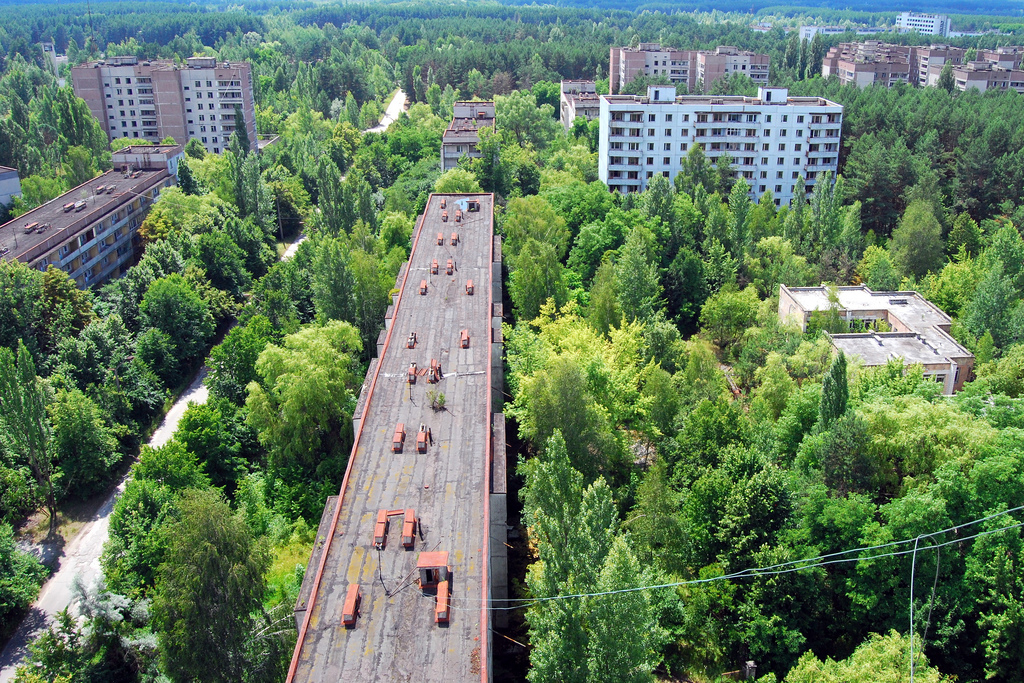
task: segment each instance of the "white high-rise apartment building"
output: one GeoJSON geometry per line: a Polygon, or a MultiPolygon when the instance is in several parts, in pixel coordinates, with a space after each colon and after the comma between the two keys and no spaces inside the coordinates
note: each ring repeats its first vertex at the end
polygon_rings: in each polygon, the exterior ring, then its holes
{"type": "Polygon", "coordinates": [[[897,18],[895,24],[897,30],[902,33],[916,31],[924,35],[948,36],[950,32],[951,22],[947,16],[943,15],[922,14],[911,12],[903,12],[897,18]]]}
{"type": "Polygon", "coordinates": [[[599,178],[614,192],[642,192],[657,173],[672,179],[681,170],[692,145],[700,144],[712,164],[726,151],[731,155],[736,173],[750,184],[754,199],[771,190],[778,205],[788,205],[792,198],[799,178],[804,178],[808,193],[820,172],[837,172],[843,110],[841,105],[820,97],[790,97],[786,88],[760,88],[756,97],[730,96],[676,96],[674,86],[651,86],[646,96],[620,95],[601,95],[600,102],[599,178]]]}
{"type": "Polygon", "coordinates": [[[72,69],[72,81],[75,94],[84,100],[111,140],[127,138],[158,142],[169,136],[181,145],[193,138],[199,140],[208,152],[220,153],[226,149],[237,124],[236,108],[240,106],[252,152],[258,148],[251,67],[248,62],[219,62],[211,57],[191,57],[182,65],[169,60],[139,61],[135,56],[116,56],[76,66],[72,69]]]}

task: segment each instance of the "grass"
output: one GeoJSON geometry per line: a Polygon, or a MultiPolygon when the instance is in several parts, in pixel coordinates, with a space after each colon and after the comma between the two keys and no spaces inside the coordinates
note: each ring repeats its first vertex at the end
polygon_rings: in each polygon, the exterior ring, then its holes
{"type": "Polygon", "coordinates": [[[303,575],[296,572],[296,565],[306,566],[311,553],[313,542],[312,536],[295,533],[285,542],[273,548],[271,565],[267,575],[267,589],[265,603],[268,607],[285,602],[292,603],[297,597],[303,575]]]}

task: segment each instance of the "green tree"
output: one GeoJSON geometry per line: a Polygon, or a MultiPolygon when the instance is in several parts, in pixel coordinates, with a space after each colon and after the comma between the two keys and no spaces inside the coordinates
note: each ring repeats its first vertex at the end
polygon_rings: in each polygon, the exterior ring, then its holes
{"type": "Polygon", "coordinates": [[[187,493],[182,497],[180,518],[168,530],[169,541],[166,558],[159,571],[153,598],[153,616],[161,651],[162,669],[174,681],[197,680],[235,682],[248,679],[247,670],[251,664],[248,648],[254,616],[261,612],[266,583],[264,576],[271,563],[266,547],[256,541],[242,518],[234,512],[216,491],[207,490],[187,493]]]}
{"type": "Polygon", "coordinates": [[[434,192],[441,194],[452,194],[482,192],[480,185],[475,176],[470,172],[460,168],[455,168],[444,172],[437,180],[434,185],[434,192]]]}
{"type": "Polygon", "coordinates": [[[512,271],[509,282],[509,294],[513,304],[514,315],[517,319],[526,321],[531,320],[539,314],[541,307],[549,298],[553,298],[556,306],[560,307],[569,299],[563,278],[564,269],[557,255],[554,245],[529,238],[520,250],[517,260],[518,267],[512,271]]]}
{"type": "MultiPolygon", "coordinates": [[[[782,683],[898,683],[909,679],[910,672],[909,647],[909,638],[892,630],[887,636],[873,633],[845,660],[839,662],[829,659],[820,662],[810,650],[802,656],[797,664],[786,676],[782,683]]],[[[922,650],[922,643],[917,641],[914,648],[915,666],[915,679],[925,683],[952,683],[953,679],[945,676],[929,664],[922,650]]]]}
{"type": "Polygon", "coordinates": [[[237,299],[241,299],[243,292],[247,290],[252,281],[246,267],[246,254],[242,250],[226,232],[215,231],[197,235],[193,241],[193,258],[202,267],[213,286],[228,292],[237,299]]]}
{"type": "Polygon", "coordinates": [[[212,349],[207,364],[210,369],[207,381],[211,397],[223,398],[241,406],[245,399],[248,384],[258,379],[256,365],[259,355],[274,338],[274,330],[269,320],[264,315],[254,315],[245,324],[234,327],[226,334],[223,341],[212,349]]]}
{"type": "Polygon", "coordinates": [[[938,271],[942,264],[944,248],[941,237],[942,228],[935,216],[934,208],[930,203],[922,201],[914,201],[907,208],[897,229],[893,232],[891,250],[893,263],[905,274],[920,278],[930,271],[938,271]]]}
{"type": "Polygon", "coordinates": [[[187,157],[194,159],[203,160],[206,156],[206,150],[198,138],[190,138],[186,144],[184,150],[187,157]]]}
{"type": "Polygon", "coordinates": [[[105,483],[109,470],[119,459],[116,439],[105,423],[102,411],[93,400],[77,389],[60,389],[48,407],[48,411],[52,429],[50,448],[60,473],[59,486],[62,497],[70,495],[85,498],[94,493],[105,483]]]}
{"type": "Polygon", "coordinates": [[[955,88],[955,80],[952,71],[952,62],[948,61],[943,66],[937,83],[937,87],[947,92],[952,94],[955,88]]]}
{"type": "Polygon", "coordinates": [[[975,257],[981,253],[983,237],[978,223],[967,213],[960,213],[955,220],[947,242],[947,254],[952,257],[956,256],[962,248],[968,256],[975,257]]]}
{"type": "Polygon", "coordinates": [[[723,290],[711,295],[701,308],[700,321],[703,328],[707,331],[711,338],[720,348],[725,349],[739,340],[744,330],[755,322],[760,301],[754,286],[749,286],[742,291],[731,291],[723,290]]]}
{"type": "Polygon", "coordinates": [[[6,624],[34,601],[46,575],[46,571],[42,564],[33,556],[18,549],[15,542],[12,528],[9,524],[0,522],[0,618],[6,624]]]}
{"type": "Polygon", "coordinates": [[[889,291],[897,289],[900,283],[900,276],[895,267],[888,251],[881,247],[873,245],[866,249],[860,262],[857,267],[857,272],[863,283],[873,290],[878,291],[889,291]]]}
{"type": "Polygon", "coordinates": [[[178,186],[185,195],[198,195],[202,194],[199,184],[192,172],[186,157],[179,162],[178,169],[178,186]]]}
{"type": "Polygon", "coordinates": [[[538,106],[535,95],[531,92],[519,90],[504,96],[499,95],[495,99],[495,126],[498,131],[506,132],[514,137],[517,144],[521,146],[528,143],[537,149],[545,149],[559,132],[560,128],[554,113],[555,109],[549,103],[538,106]]]}
{"type": "Polygon", "coordinates": [[[170,340],[177,360],[185,362],[198,356],[214,331],[213,320],[207,304],[184,278],[176,273],[152,282],[148,288],[140,306],[143,324],[163,332],[170,340]]]}
{"type": "Polygon", "coordinates": [[[847,365],[845,354],[840,350],[834,359],[823,379],[822,388],[822,396],[819,411],[819,428],[823,430],[828,428],[846,412],[849,394],[847,382],[847,365]]]}
{"type": "Polygon", "coordinates": [[[203,470],[209,476],[213,486],[224,488],[229,493],[233,492],[236,481],[245,474],[245,463],[239,456],[240,444],[235,436],[229,429],[220,409],[210,403],[204,404],[191,403],[183,415],[173,438],[183,445],[187,451],[195,455],[203,470]]]}
{"type": "Polygon", "coordinates": [[[45,387],[36,374],[35,365],[26,347],[19,342],[16,356],[10,349],[0,347],[0,435],[0,442],[6,450],[14,455],[29,467],[43,496],[50,519],[50,532],[55,531],[57,519],[57,500],[55,463],[50,447],[51,428],[46,411],[47,396],[45,387]]]}
{"type": "Polygon", "coordinates": [[[325,495],[340,484],[352,439],[351,415],[355,407],[355,392],[359,386],[357,358],[362,350],[358,332],[350,323],[330,321],[322,326],[312,326],[285,337],[282,345],[268,345],[260,355],[256,367],[261,381],[249,383],[246,405],[249,410],[248,423],[257,430],[260,443],[268,449],[272,472],[282,480],[282,496],[297,507],[297,511],[311,518],[321,512],[325,495]]]}
{"type": "Polygon", "coordinates": [[[646,323],[652,320],[656,311],[660,310],[660,300],[661,288],[659,274],[652,254],[649,253],[649,244],[642,230],[638,228],[633,230],[627,238],[615,267],[615,284],[620,308],[627,323],[639,320],[646,323]]]}

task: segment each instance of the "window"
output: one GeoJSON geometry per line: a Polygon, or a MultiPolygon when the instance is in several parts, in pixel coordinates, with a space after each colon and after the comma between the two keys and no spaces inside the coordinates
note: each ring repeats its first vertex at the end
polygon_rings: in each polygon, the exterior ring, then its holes
{"type": "Polygon", "coordinates": [[[202,137],[201,139],[202,143],[206,144],[208,141],[206,137],[202,137]]]}
{"type": "Polygon", "coordinates": [[[132,95],[133,93],[133,89],[127,89],[127,93],[128,95],[132,95]]]}
{"type": "Polygon", "coordinates": [[[782,189],[782,185],[776,185],[775,188],[775,193],[781,193],[782,189]]]}
{"type": "Polygon", "coordinates": [[[673,115],[671,114],[666,114],[665,117],[665,122],[672,122],[673,119],[673,115]]]}
{"type": "Polygon", "coordinates": [[[785,160],[783,157],[779,157],[777,160],[777,164],[779,165],[783,165],[785,164],[785,160]]]}
{"type": "Polygon", "coordinates": [[[211,132],[215,132],[217,131],[217,127],[216,125],[212,125],[210,128],[211,132]]]}
{"type": "Polygon", "coordinates": [[[797,129],[796,134],[797,137],[803,137],[803,130],[801,129],[797,129]]]}
{"type": "Polygon", "coordinates": [[[213,93],[208,91],[207,96],[209,99],[213,99],[213,93]]]}
{"type": "Polygon", "coordinates": [[[800,175],[798,171],[794,171],[792,175],[792,177],[794,180],[799,178],[799,174],[800,175]]]}
{"type": "MultiPolygon", "coordinates": [[[[760,178],[765,179],[767,179],[767,171],[761,171],[760,174],[760,178]]],[[[764,190],[762,186],[762,188],[762,193],[764,190]]]]}
{"type": "Polygon", "coordinates": [[[766,115],[765,119],[766,123],[771,123],[772,121],[772,116],[770,115],[766,115]]]}
{"type": "Polygon", "coordinates": [[[764,129],[763,133],[764,137],[770,137],[771,135],[771,131],[768,129],[764,129]]]}
{"type": "Polygon", "coordinates": [[[125,116],[125,112],[124,110],[120,110],[119,113],[120,116],[123,117],[125,116]]]}
{"type": "Polygon", "coordinates": [[[218,136],[217,138],[216,136],[212,138],[212,142],[214,143],[218,143],[218,136]]]}
{"type": "Polygon", "coordinates": [[[117,88],[116,90],[115,88],[115,93],[118,95],[122,95],[123,93],[121,88],[117,88]]]}
{"type": "Polygon", "coordinates": [[[124,101],[123,99],[119,99],[118,102],[118,106],[124,106],[124,101]]]}
{"type": "Polygon", "coordinates": [[[666,128],[664,132],[664,135],[667,136],[671,136],[672,134],[672,130],[667,128],[666,128]]]}
{"type": "Polygon", "coordinates": [[[199,121],[205,121],[205,117],[204,115],[200,115],[199,117],[199,121]]]}
{"type": "Polygon", "coordinates": [[[670,151],[671,151],[671,143],[664,143],[663,150],[667,152],[670,151]]]}
{"type": "Polygon", "coordinates": [[[648,143],[647,146],[647,150],[649,151],[653,151],[654,149],[654,143],[648,143]]]}
{"type": "Polygon", "coordinates": [[[803,123],[804,121],[804,117],[803,115],[799,115],[798,117],[797,115],[797,123],[803,123]]]}
{"type": "Polygon", "coordinates": [[[782,137],[786,137],[787,135],[787,131],[786,129],[782,129],[781,131],[780,129],[780,136],[782,137]]]}
{"type": "Polygon", "coordinates": [[[198,103],[198,105],[197,105],[199,110],[203,110],[204,108],[204,104],[202,103],[198,103]]]}
{"type": "Polygon", "coordinates": [[[202,99],[203,95],[202,92],[197,92],[196,95],[197,99],[202,99]]]}
{"type": "Polygon", "coordinates": [[[769,161],[768,157],[762,157],[761,159],[761,163],[762,165],[766,165],[770,162],[769,161]]]}
{"type": "Polygon", "coordinates": [[[783,115],[782,118],[782,122],[784,123],[788,122],[788,115],[783,115]]]}
{"type": "Polygon", "coordinates": [[[794,151],[801,151],[802,149],[802,144],[798,144],[800,143],[794,145],[794,151]]]}
{"type": "Polygon", "coordinates": [[[115,77],[114,81],[116,85],[117,84],[121,84],[121,78],[119,77],[115,77]]]}
{"type": "Polygon", "coordinates": [[[680,146],[680,151],[687,151],[688,146],[687,143],[681,143],[680,146]]]}
{"type": "Polygon", "coordinates": [[[648,157],[647,160],[647,165],[652,165],[654,164],[654,160],[652,157],[648,157]]]}
{"type": "Polygon", "coordinates": [[[649,114],[648,117],[648,121],[651,122],[655,122],[656,120],[656,115],[654,114],[649,114]]]}
{"type": "Polygon", "coordinates": [[[196,88],[202,87],[202,85],[201,81],[195,81],[194,84],[196,88]]]}
{"type": "Polygon", "coordinates": [[[783,171],[777,171],[776,179],[782,179],[783,177],[783,171]]]}
{"type": "Polygon", "coordinates": [[[670,157],[664,157],[663,160],[663,165],[669,165],[671,160],[670,161],[670,157]]]}
{"type": "Polygon", "coordinates": [[[785,151],[786,147],[784,143],[780,144],[779,145],[779,151],[785,151]]]}
{"type": "Polygon", "coordinates": [[[212,81],[208,80],[206,81],[206,85],[209,89],[209,87],[212,87],[212,81]]]}
{"type": "Polygon", "coordinates": [[[648,135],[650,136],[654,136],[655,134],[655,129],[651,128],[649,129],[648,130],[648,135]]]}

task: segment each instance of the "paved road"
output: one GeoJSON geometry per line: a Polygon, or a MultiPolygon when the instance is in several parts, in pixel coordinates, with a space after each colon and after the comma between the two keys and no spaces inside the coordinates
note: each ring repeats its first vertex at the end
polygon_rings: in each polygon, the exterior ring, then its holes
{"type": "Polygon", "coordinates": [[[402,90],[398,90],[393,97],[378,125],[363,132],[370,132],[377,133],[384,132],[392,122],[394,122],[405,108],[407,99],[405,94],[402,90]]]}
{"type": "MultiPolygon", "coordinates": [[[[0,656],[0,683],[5,683],[13,678],[16,668],[27,653],[27,644],[46,628],[54,616],[71,603],[74,579],[79,576],[89,586],[101,576],[100,557],[103,546],[108,537],[109,517],[118,498],[127,485],[129,477],[125,477],[111,493],[93,517],[65,547],[57,561],[57,569],[45,584],[27,616],[0,656]]],[[[204,404],[209,396],[205,385],[206,371],[205,366],[174,404],[148,442],[153,447],[163,446],[173,435],[182,416],[190,403],[204,404]]]]}

